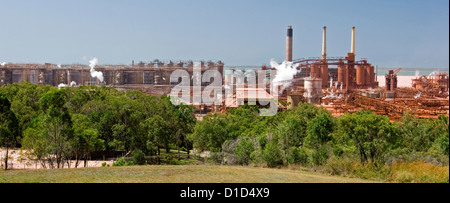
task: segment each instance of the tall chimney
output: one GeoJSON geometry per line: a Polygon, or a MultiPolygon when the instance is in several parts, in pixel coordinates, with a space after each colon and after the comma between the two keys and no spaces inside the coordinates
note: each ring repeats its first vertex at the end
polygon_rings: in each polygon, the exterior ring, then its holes
{"type": "Polygon", "coordinates": [[[292,26],[288,26],[287,31],[286,49],[286,61],[292,62],[293,60],[293,31],[292,26]]]}
{"type": "Polygon", "coordinates": [[[327,53],[326,38],[326,26],[324,26],[323,29],[323,40],[322,55],[322,59],[325,60],[326,60],[327,53]]]}
{"type": "Polygon", "coordinates": [[[351,53],[355,54],[355,27],[352,27],[352,36],[351,49],[351,53]]]}

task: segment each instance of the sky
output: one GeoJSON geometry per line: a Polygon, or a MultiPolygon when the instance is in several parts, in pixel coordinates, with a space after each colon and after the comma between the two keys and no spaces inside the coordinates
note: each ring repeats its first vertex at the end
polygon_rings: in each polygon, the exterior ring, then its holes
{"type": "Polygon", "coordinates": [[[116,0],[0,0],[0,62],[22,63],[85,64],[94,57],[98,58],[100,64],[131,64],[131,60],[140,61],[150,61],[154,59],[171,60],[221,60],[228,66],[259,66],[270,63],[271,58],[281,63],[285,58],[286,27],[292,24],[294,31],[294,58],[320,57],[322,46],[322,28],[327,25],[327,48],[328,56],[345,56],[351,49],[351,28],[356,25],[356,59],[366,58],[373,64],[381,67],[440,68],[449,69],[449,0],[313,0],[309,1],[291,0],[116,0]]]}

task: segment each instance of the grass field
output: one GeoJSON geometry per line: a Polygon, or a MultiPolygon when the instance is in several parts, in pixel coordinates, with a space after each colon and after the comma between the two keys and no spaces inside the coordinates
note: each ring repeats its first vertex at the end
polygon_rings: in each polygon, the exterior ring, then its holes
{"type": "Polygon", "coordinates": [[[329,176],[317,173],[288,169],[273,169],[257,167],[227,166],[207,165],[164,165],[160,166],[140,166],[118,167],[90,168],[68,169],[40,170],[24,170],[0,171],[0,183],[338,183],[371,182],[366,180],[334,176],[329,176]]]}

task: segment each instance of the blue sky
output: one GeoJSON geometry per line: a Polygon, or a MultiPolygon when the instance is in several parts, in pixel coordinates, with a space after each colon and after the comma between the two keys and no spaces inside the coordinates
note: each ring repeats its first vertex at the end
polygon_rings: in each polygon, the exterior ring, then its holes
{"type": "Polygon", "coordinates": [[[416,0],[328,0],[301,1],[297,0],[168,0],[162,1],[126,0],[80,0],[76,1],[62,0],[0,0],[0,62],[27,63],[43,63],[47,62],[59,64],[81,63],[86,65],[91,57],[98,57],[100,64],[130,64],[132,60],[139,61],[149,61],[154,59],[193,60],[211,59],[224,61],[226,65],[257,65],[268,64],[271,58],[281,62],[285,57],[285,45],[286,27],[291,24],[294,29],[294,58],[318,57],[321,55],[322,27],[327,25],[328,49],[328,56],[343,56],[350,51],[351,27],[356,25],[356,58],[367,58],[372,63],[381,67],[410,67],[449,68],[449,0],[420,1],[416,0]]]}

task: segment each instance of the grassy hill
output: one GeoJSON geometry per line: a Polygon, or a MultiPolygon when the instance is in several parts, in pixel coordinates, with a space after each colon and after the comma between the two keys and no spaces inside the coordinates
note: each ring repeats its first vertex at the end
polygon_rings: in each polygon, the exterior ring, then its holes
{"type": "Polygon", "coordinates": [[[342,183],[365,182],[371,182],[366,180],[333,176],[329,176],[317,173],[288,169],[273,169],[257,167],[228,166],[206,165],[169,165],[155,166],[150,166],[109,167],[97,168],[61,169],[49,170],[22,170],[0,171],[0,183],[33,183],[37,182],[42,183],[342,183]]]}

